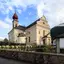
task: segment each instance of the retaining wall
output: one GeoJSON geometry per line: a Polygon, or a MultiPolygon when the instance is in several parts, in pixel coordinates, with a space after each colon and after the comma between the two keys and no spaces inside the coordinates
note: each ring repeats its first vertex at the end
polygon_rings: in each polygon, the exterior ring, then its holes
{"type": "Polygon", "coordinates": [[[23,61],[31,62],[33,64],[64,64],[64,54],[61,54],[51,53],[37,52],[30,52],[24,51],[20,51],[6,50],[0,50],[0,56],[12,59],[23,61]]]}

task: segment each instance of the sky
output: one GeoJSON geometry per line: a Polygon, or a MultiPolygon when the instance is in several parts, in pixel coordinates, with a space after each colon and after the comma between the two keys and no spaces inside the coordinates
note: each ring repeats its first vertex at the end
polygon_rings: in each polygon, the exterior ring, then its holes
{"type": "Polygon", "coordinates": [[[0,0],[0,38],[8,38],[8,33],[12,28],[12,19],[13,21],[12,17],[15,12],[15,10],[17,14],[19,19],[18,20],[20,25],[26,26],[30,24],[36,20],[44,15],[45,16],[47,20],[49,25],[50,25],[50,29],[51,28],[59,24],[64,22],[64,0],[0,0]]]}

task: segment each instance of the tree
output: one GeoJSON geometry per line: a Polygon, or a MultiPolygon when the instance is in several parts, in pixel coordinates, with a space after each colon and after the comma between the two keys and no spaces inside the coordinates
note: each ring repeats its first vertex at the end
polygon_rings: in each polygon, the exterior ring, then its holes
{"type": "Polygon", "coordinates": [[[4,42],[6,42],[7,44],[8,41],[7,37],[6,39],[5,37],[4,42]]]}

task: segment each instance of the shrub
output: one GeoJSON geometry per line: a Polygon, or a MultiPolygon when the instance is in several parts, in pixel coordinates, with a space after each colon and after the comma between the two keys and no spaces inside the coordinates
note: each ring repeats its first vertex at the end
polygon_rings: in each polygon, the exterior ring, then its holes
{"type": "Polygon", "coordinates": [[[51,52],[52,50],[52,46],[50,45],[45,45],[43,48],[43,52],[51,52]]]}

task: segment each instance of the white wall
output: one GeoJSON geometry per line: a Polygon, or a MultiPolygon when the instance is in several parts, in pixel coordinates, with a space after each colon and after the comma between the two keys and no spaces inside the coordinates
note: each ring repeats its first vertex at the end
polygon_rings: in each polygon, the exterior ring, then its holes
{"type": "Polygon", "coordinates": [[[9,32],[8,34],[9,40],[10,42],[14,42],[14,30],[15,29],[11,30],[10,34],[9,32]]]}
{"type": "MultiPolygon", "coordinates": [[[[23,33],[23,31],[22,30],[14,29],[8,34],[9,38],[9,41],[17,43],[21,42],[23,41],[18,41],[18,35],[19,33],[23,33]]],[[[19,40],[21,40],[20,37],[19,40]]],[[[22,39],[23,39],[23,38],[22,37],[22,39]]]]}
{"type": "Polygon", "coordinates": [[[60,48],[64,48],[64,38],[60,38],[60,48]]]}
{"type": "Polygon", "coordinates": [[[26,37],[18,37],[18,43],[20,43],[25,44],[26,42],[26,37]]]}
{"type": "Polygon", "coordinates": [[[26,31],[27,43],[27,44],[31,44],[36,43],[36,25],[34,25],[29,28],[24,31],[26,31]],[[30,38],[30,43],[29,40],[29,36],[30,38]]]}
{"type": "Polygon", "coordinates": [[[22,30],[14,29],[14,42],[16,43],[17,42],[18,43],[17,39],[18,41],[18,35],[19,33],[23,33],[23,31],[22,30]]]}
{"type": "MultiPolygon", "coordinates": [[[[37,45],[39,45],[43,44],[42,39],[41,41],[41,37],[44,37],[43,32],[44,29],[45,31],[45,35],[46,35],[50,32],[50,28],[48,24],[49,23],[47,23],[44,21],[38,21],[36,27],[36,34],[37,38],[36,36],[37,40],[37,45]],[[45,22],[45,24],[42,23],[45,22]],[[40,35],[39,33],[40,30],[40,35]]],[[[47,38],[46,38],[45,42],[47,45],[51,43],[51,39],[50,35],[50,34],[46,37],[50,37],[50,38],[47,38]],[[50,39],[50,43],[49,40],[49,39],[50,39]]]]}

